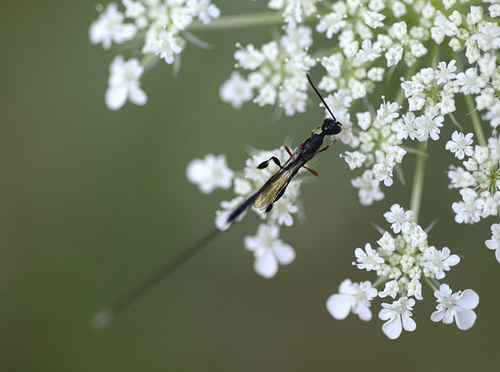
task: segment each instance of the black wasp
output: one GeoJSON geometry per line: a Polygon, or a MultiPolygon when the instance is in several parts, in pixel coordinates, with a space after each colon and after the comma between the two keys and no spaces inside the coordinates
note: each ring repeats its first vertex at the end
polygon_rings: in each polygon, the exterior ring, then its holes
{"type": "Polygon", "coordinates": [[[330,144],[321,149],[326,136],[338,135],[341,131],[342,124],[337,120],[310,78],[309,74],[307,74],[308,81],[332,117],[325,119],[320,127],[316,128],[308,138],[302,142],[293,154],[287,146],[286,149],[290,157],[283,166],[275,156],[259,164],[258,168],[263,169],[267,167],[272,160],[280,168],[259,190],[250,196],[232,211],[223,215],[222,221],[218,223],[217,229],[213,231],[199,242],[179,254],[135,287],[125,293],[109,306],[96,314],[92,321],[93,325],[98,328],[104,327],[120,312],[141,295],[151,288],[162,279],[166,277],[204,247],[221,232],[229,227],[233,222],[242,217],[244,213],[251,205],[266,212],[271,210],[275,202],[281,198],[290,182],[300,169],[304,167],[317,176],[318,174],[304,165],[317,154],[329,148],[330,144]]]}

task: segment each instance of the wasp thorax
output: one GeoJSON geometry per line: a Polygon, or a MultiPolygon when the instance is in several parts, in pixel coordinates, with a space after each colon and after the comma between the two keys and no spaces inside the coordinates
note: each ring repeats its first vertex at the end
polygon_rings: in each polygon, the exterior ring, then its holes
{"type": "Polygon", "coordinates": [[[335,135],[340,133],[342,124],[339,122],[335,120],[331,119],[325,119],[321,127],[322,131],[327,135],[335,135]]]}

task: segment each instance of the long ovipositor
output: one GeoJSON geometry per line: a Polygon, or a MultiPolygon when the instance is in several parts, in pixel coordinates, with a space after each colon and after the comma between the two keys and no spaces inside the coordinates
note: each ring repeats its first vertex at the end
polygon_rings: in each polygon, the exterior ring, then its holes
{"type": "Polygon", "coordinates": [[[246,199],[234,209],[220,214],[216,220],[216,229],[195,244],[180,253],[161,267],[151,275],[126,292],[107,307],[95,314],[91,322],[95,328],[103,328],[122,311],[143,294],[174,271],[203,248],[223,231],[227,229],[234,222],[242,218],[251,205],[266,212],[270,211],[275,203],[283,196],[290,182],[300,169],[304,167],[316,175],[318,175],[304,165],[317,154],[329,148],[330,144],[321,149],[325,137],[340,134],[343,125],[338,121],[313,83],[309,75],[307,75],[310,84],[332,117],[324,120],[318,131],[314,130],[311,135],[301,143],[293,153],[286,147],[290,157],[283,166],[275,156],[259,164],[258,168],[262,169],[266,168],[271,160],[281,168],[257,191],[246,199]]]}

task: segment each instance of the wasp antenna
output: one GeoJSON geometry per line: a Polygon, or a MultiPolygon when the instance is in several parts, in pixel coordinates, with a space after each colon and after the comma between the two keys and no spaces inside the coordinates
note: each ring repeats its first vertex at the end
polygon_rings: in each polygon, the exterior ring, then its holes
{"type": "Polygon", "coordinates": [[[327,104],[312,81],[309,74],[307,72],[306,75],[310,84],[328,111],[331,115],[335,122],[336,121],[337,121],[336,117],[334,115],[327,104]]]}

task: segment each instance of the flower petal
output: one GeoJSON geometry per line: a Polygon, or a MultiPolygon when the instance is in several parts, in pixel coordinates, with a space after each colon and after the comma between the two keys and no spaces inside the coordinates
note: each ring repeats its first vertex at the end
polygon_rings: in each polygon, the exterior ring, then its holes
{"type": "Polygon", "coordinates": [[[349,295],[338,294],[334,294],[329,297],[326,304],[327,308],[330,313],[335,319],[340,320],[345,319],[348,315],[351,309],[351,307],[354,301],[353,297],[349,295]]]}
{"type": "Polygon", "coordinates": [[[432,321],[437,322],[441,321],[443,319],[445,312],[444,310],[438,310],[434,312],[433,312],[430,317],[432,321]]]}
{"type": "Polygon", "coordinates": [[[456,305],[462,308],[467,309],[472,309],[476,308],[479,302],[479,298],[478,294],[474,291],[470,289],[465,289],[462,293],[459,299],[457,300],[456,305]]]}
{"type": "Polygon", "coordinates": [[[127,85],[114,85],[116,86],[111,86],[106,90],[105,99],[106,104],[110,110],[117,110],[123,106],[126,101],[128,93],[127,85]]]}
{"type": "Polygon", "coordinates": [[[130,90],[129,96],[129,100],[133,103],[137,104],[138,105],[144,105],[147,101],[147,96],[145,92],[138,86],[132,86],[130,90]]]}
{"type": "Polygon", "coordinates": [[[471,328],[474,324],[477,317],[477,316],[474,311],[468,309],[458,308],[456,310],[456,319],[457,327],[462,330],[467,330],[471,328]]]}
{"type": "Polygon", "coordinates": [[[294,250],[290,245],[286,244],[280,244],[273,248],[277,259],[280,264],[285,265],[289,264],[294,261],[296,254],[294,250]]]}
{"type": "Polygon", "coordinates": [[[383,331],[389,339],[397,339],[400,335],[402,331],[402,328],[401,317],[399,316],[394,319],[390,320],[383,324],[382,329],[383,331]]]}
{"type": "Polygon", "coordinates": [[[362,305],[358,303],[353,311],[353,313],[357,314],[361,320],[366,321],[370,321],[372,317],[372,313],[369,307],[362,305]]]}
{"type": "Polygon", "coordinates": [[[416,328],[416,322],[409,316],[404,314],[403,316],[402,314],[403,328],[407,331],[414,331],[416,328]]]}
{"type": "Polygon", "coordinates": [[[254,261],[254,270],[260,275],[265,278],[271,278],[275,276],[278,270],[278,263],[276,257],[268,251],[254,261]]]}

